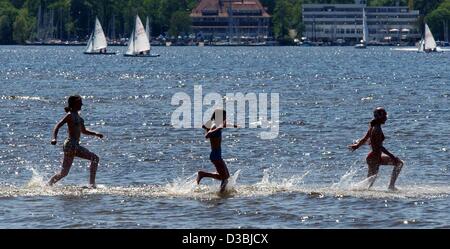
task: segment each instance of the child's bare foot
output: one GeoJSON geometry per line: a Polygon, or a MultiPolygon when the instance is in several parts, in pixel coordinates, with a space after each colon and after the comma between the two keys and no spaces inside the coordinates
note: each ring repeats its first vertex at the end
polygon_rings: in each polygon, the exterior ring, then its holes
{"type": "Polygon", "coordinates": [[[96,189],[97,188],[95,184],[90,184],[86,186],[83,186],[80,188],[85,189],[96,189]]]}
{"type": "Polygon", "coordinates": [[[399,191],[397,190],[399,189],[394,186],[389,186],[388,190],[389,189],[391,191],[399,191]]]}
{"type": "Polygon", "coordinates": [[[225,192],[227,184],[228,184],[228,179],[226,179],[222,181],[220,187],[220,193],[221,193],[225,192]]]}

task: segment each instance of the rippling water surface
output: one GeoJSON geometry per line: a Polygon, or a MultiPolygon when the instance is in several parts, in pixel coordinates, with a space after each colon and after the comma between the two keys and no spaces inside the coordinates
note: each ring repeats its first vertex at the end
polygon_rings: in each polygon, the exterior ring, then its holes
{"type": "Polygon", "coordinates": [[[430,54],[396,51],[385,48],[371,48],[364,50],[337,47],[317,48],[287,47],[155,47],[154,52],[162,55],[158,58],[126,58],[121,55],[126,48],[114,47],[120,54],[113,56],[84,56],[82,47],[30,47],[0,46],[0,227],[7,228],[420,228],[450,228],[449,136],[450,53],[430,54]],[[201,129],[175,129],[171,124],[171,116],[176,107],[171,105],[172,96],[179,91],[194,97],[194,85],[202,85],[203,94],[216,92],[224,96],[228,93],[280,93],[280,135],[274,140],[261,140],[260,133],[264,129],[229,129],[224,132],[223,155],[232,175],[227,195],[218,195],[218,182],[206,179],[199,187],[194,184],[195,174],[198,169],[214,170],[209,160],[210,146],[201,129]],[[88,162],[75,159],[69,176],[51,189],[44,184],[52,174],[59,170],[62,157],[61,144],[66,132],[65,127],[60,131],[58,147],[49,144],[53,126],[64,114],[63,110],[67,96],[78,93],[84,97],[82,115],[90,129],[106,134],[104,141],[84,136],[81,143],[101,157],[97,177],[98,189],[84,189],[89,175],[88,162]],[[352,154],[345,147],[364,134],[371,118],[371,110],[377,106],[385,106],[389,114],[389,120],[383,128],[386,136],[385,147],[407,162],[398,180],[398,192],[387,191],[391,167],[382,167],[374,188],[367,191],[365,182],[367,145],[352,154]]]}

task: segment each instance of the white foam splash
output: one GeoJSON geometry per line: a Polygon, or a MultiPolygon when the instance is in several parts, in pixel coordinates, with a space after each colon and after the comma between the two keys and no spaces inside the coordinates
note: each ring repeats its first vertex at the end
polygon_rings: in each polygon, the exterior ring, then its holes
{"type": "Polygon", "coordinates": [[[263,171],[263,176],[260,182],[253,185],[245,186],[246,185],[240,187],[239,191],[242,196],[263,196],[275,194],[281,192],[297,192],[301,188],[303,180],[309,173],[309,171],[301,175],[294,175],[289,178],[284,178],[280,180],[271,180],[270,172],[268,168],[263,171]]]}
{"type": "Polygon", "coordinates": [[[229,181],[225,189],[225,191],[230,192],[232,192],[236,190],[237,180],[238,176],[239,177],[241,171],[239,168],[231,177],[230,175],[229,181]]]}
{"type": "Polygon", "coordinates": [[[181,178],[176,178],[173,182],[169,183],[164,187],[165,191],[166,192],[170,195],[179,196],[187,195],[195,192],[196,186],[197,185],[195,181],[197,174],[198,173],[196,173],[185,179],[181,178]]]}
{"type": "Polygon", "coordinates": [[[376,180],[377,176],[378,175],[374,175],[372,176],[367,178],[361,181],[356,183],[352,183],[350,186],[350,189],[355,190],[368,190],[371,184],[376,180]]]}
{"type": "MultiPolygon", "coordinates": [[[[322,198],[326,197],[335,198],[345,198],[349,197],[370,199],[389,198],[433,198],[448,197],[450,194],[450,186],[405,185],[399,187],[399,191],[389,191],[385,188],[378,187],[367,190],[368,183],[368,179],[358,182],[352,180],[356,173],[356,170],[351,170],[342,176],[339,182],[329,186],[321,185],[323,186],[304,184],[304,178],[310,173],[307,172],[301,175],[294,175],[288,178],[276,178],[270,175],[269,170],[265,170],[261,181],[253,184],[238,184],[237,181],[241,171],[237,170],[230,178],[226,193],[226,196],[240,197],[254,197],[275,195],[281,193],[294,193],[303,194],[313,198],[322,198]]],[[[44,181],[42,176],[36,170],[32,169],[33,175],[29,182],[23,186],[18,187],[14,186],[0,186],[0,197],[22,197],[45,196],[70,196],[103,195],[161,198],[183,198],[206,199],[222,198],[225,196],[219,194],[219,185],[218,181],[211,181],[215,184],[205,184],[197,185],[195,181],[196,174],[183,178],[178,178],[169,183],[164,185],[122,186],[117,186],[97,185],[97,189],[85,189],[80,186],[60,186],[48,187],[44,181]]]]}
{"type": "Polygon", "coordinates": [[[2,100],[16,100],[33,101],[37,101],[48,102],[50,101],[44,98],[45,97],[29,96],[8,96],[2,95],[0,98],[2,100]]]}
{"type": "Polygon", "coordinates": [[[44,181],[44,177],[36,170],[33,168],[29,169],[32,171],[32,176],[30,180],[26,185],[27,188],[41,188],[46,187],[46,182],[44,181]]]}
{"type": "Polygon", "coordinates": [[[339,182],[332,184],[331,188],[335,189],[344,188],[348,187],[352,185],[353,178],[356,174],[357,173],[357,169],[354,169],[352,168],[347,172],[340,178],[339,182]]]}

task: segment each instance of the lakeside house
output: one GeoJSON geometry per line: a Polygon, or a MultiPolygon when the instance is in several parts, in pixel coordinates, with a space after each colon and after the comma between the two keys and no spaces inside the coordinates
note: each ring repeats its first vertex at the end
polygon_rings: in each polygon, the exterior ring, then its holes
{"type": "Polygon", "coordinates": [[[204,39],[232,42],[249,41],[249,40],[258,41],[266,41],[270,35],[270,21],[271,17],[263,6],[259,0],[201,0],[197,6],[192,11],[190,15],[192,19],[192,28],[197,37],[201,37],[204,39]]]}
{"type": "Polygon", "coordinates": [[[356,0],[354,4],[303,4],[303,19],[305,27],[304,36],[309,40],[314,42],[332,44],[355,44],[361,39],[363,32],[363,10],[365,9],[369,34],[368,35],[368,44],[376,45],[389,44],[413,44],[422,38],[418,23],[419,19],[419,10],[412,10],[407,6],[373,7],[368,7],[365,0],[356,0]]]}

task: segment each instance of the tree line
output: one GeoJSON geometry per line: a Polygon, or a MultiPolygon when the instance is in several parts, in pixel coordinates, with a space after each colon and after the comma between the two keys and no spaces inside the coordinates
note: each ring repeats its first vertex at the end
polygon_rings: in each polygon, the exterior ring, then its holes
{"type": "MultiPolygon", "coordinates": [[[[73,40],[86,40],[92,30],[95,18],[98,17],[102,24],[106,34],[110,38],[128,37],[134,24],[134,15],[139,14],[142,18],[149,17],[152,36],[166,35],[171,36],[185,35],[191,33],[191,21],[189,15],[193,8],[198,4],[199,0],[0,0],[0,44],[22,44],[28,40],[32,41],[50,39],[73,40]]],[[[354,0],[260,0],[266,9],[272,17],[271,27],[274,38],[280,41],[288,41],[302,33],[304,28],[302,20],[302,5],[309,3],[354,3],[354,0]]],[[[414,0],[414,9],[420,10],[421,15],[429,24],[433,32],[438,38],[443,37],[443,31],[450,18],[450,0],[414,0]]],[[[368,0],[368,6],[393,6],[398,3],[404,6],[408,4],[408,0],[368,0]]]]}

